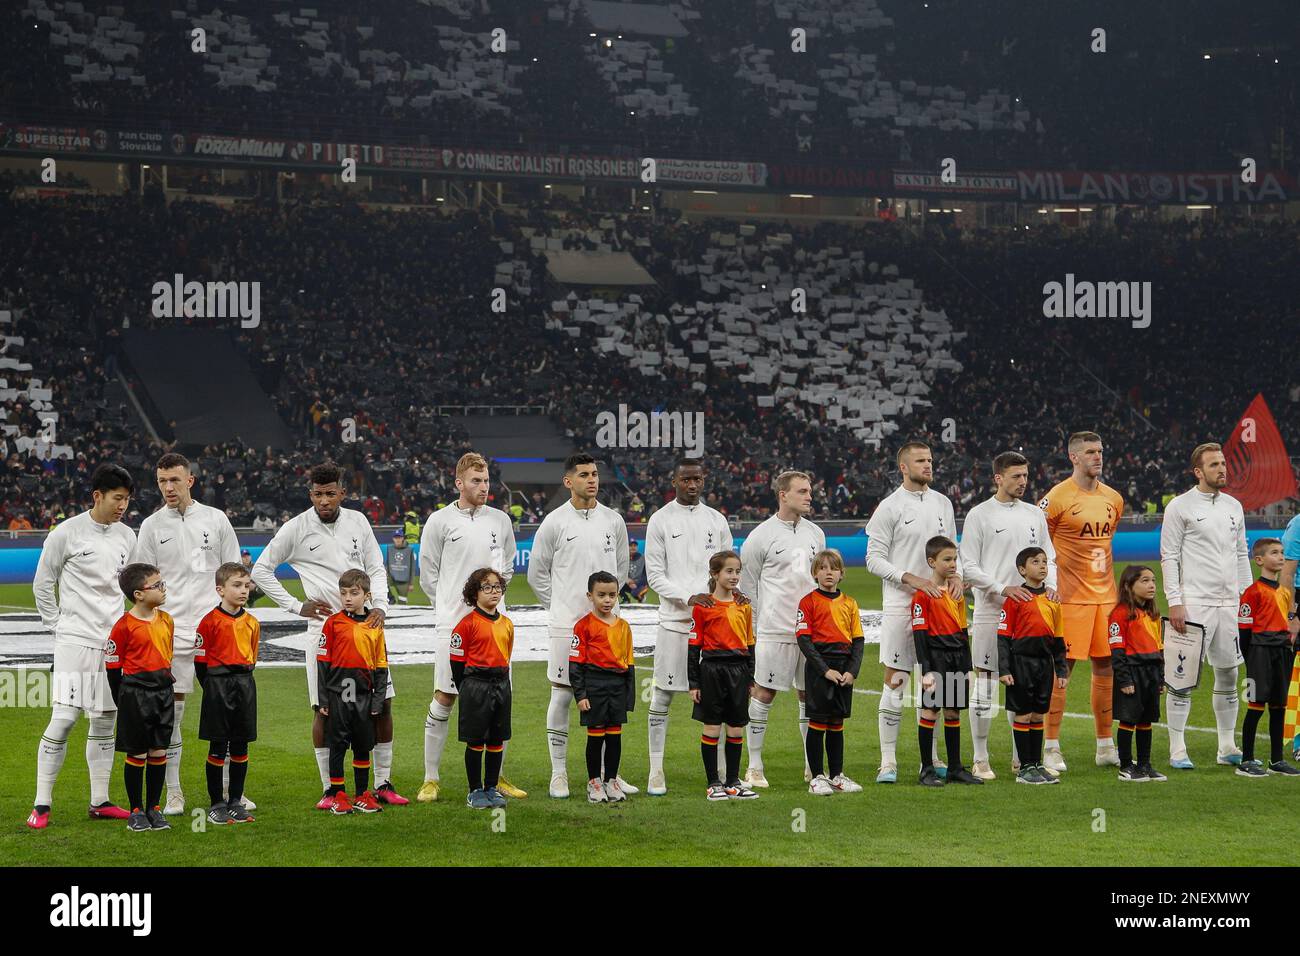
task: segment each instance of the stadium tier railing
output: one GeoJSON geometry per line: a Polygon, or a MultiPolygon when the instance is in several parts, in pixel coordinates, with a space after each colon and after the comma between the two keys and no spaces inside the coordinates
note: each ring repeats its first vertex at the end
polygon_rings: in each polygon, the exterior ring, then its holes
{"type": "Polygon", "coordinates": [[[438,405],[435,412],[440,416],[459,416],[483,414],[494,415],[515,415],[546,414],[546,407],[539,405],[438,405]]]}

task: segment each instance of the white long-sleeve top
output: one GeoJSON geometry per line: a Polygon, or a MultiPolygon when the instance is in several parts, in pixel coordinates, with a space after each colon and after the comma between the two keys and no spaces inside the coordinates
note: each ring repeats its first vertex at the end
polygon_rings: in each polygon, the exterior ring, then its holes
{"type": "Polygon", "coordinates": [[[288,563],[300,577],[306,598],[326,603],[334,613],[343,608],[338,581],[341,574],[352,567],[364,570],[371,579],[371,607],[386,611],[390,600],[382,553],[368,519],[362,512],[342,507],[333,523],[325,524],[312,507],[292,518],[279,529],[254,563],[252,577],[257,586],[279,606],[295,614],[301,611],[303,602],[293,597],[275,577],[275,570],[281,564],[288,563]]]}
{"type": "Polygon", "coordinates": [[[516,541],[511,520],[503,511],[485,505],[463,510],[457,501],[431,513],[424,526],[420,540],[420,583],[434,610],[436,628],[450,630],[471,610],[462,597],[464,585],[473,571],[486,567],[500,573],[507,586],[514,572],[516,541]]]}
{"type": "Polygon", "coordinates": [[[982,618],[997,619],[1004,600],[1000,590],[1008,586],[1020,586],[1024,581],[1016,566],[1016,556],[1027,547],[1041,547],[1045,551],[1048,563],[1046,587],[1056,589],[1055,551],[1049,533],[1045,514],[1041,508],[1020,500],[1001,502],[994,496],[972,507],[966,516],[960,541],[958,571],[962,579],[971,585],[975,596],[975,614],[982,618]]]}
{"type": "Polygon", "coordinates": [[[86,511],[69,518],[54,528],[45,539],[33,581],[33,591],[42,624],[54,634],[54,643],[103,649],[113,627],[124,611],[124,596],[119,588],[118,576],[128,563],[136,542],[135,532],[119,521],[101,525],[86,511]]]}
{"type": "Polygon", "coordinates": [[[222,563],[240,561],[238,539],[225,512],[193,500],[183,514],[176,508],[165,506],[143,520],[131,561],[151,564],[159,568],[167,585],[166,601],[163,607],[174,620],[176,637],[183,641],[188,634],[190,642],[201,619],[220,601],[215,588],[215,572],[222,563]]]}
{"type": "Polygon", "coordinates": [[[1160,549],[1163,584],[1168,605],[1236,606],[1241,595],[1253,582],[1248,549],[1243,508],[1236,499],[1222,492],[1205,493],[1193,488],[1171,500],[1162,519],[1160,549]]]}
{"type": "Polygon", "coordinates": [[[685,633],[692,628],[692,610],[686,603],[692,595],[707,592],[709,560],[715,553],[733,549],[733,536],[726,518],[718,511],[703,503],[685,507],[674,499],[652,514],[646,528],[645,561],[648,585],[659,597],[658,623],[667,630],[685,633]]]}
{"type": "Polygon", "coordinates": [[[548,609],[548,631],[551,637],[571,635],[573,626],[592,609],[586,596],[588,576],[602,569],[613,574],[621,585],[627,581],[629,561],[628,535],[625,522],[618,513],[598,502],[590,509],[578,510],[570,500],[545,516],[535,535],[529,559],[527,577],[541,604],[548,609]]]}
{"type": "Polygon", "coordinates": [[[773,515],[748,534],[741,548],[742,573],[739,590],[754,604],[755,636],[758,641],[794,643],[799,601],[817,586],[811,571],[813,557],[826,547],[825,533],[806,517],[790,522],[773,515]]]}
{"type": "Polygon", "coordinates": [[[954,509],[948,497],[930,487],[918,492],[907,491],[901,484],[880,502],[868,522],[866,530],[869,537],[866,555],[866,565],[869,572],[883,579],[882,602],[884,611],[909,611],[914,590],[901,582],[905,572],[927,578],[931,573],[925,554],[926,541],[935,536],[943,535],[955,540],[956,528],[954,509]]]}

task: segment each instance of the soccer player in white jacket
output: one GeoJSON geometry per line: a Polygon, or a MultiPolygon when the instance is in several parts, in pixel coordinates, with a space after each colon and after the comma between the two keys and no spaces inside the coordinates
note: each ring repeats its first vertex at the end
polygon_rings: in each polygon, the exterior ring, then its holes
{"type": "MultiPolygon", "coordinates": [[[[341,507],[344,495],[340,468],[328,462],[312,468],[309,478],[309,491],[312,507],[290,519],[277,532],[259,556],[251,572],[254,583],[280,607],[308,619],[309,640],[305,655],[309,700],[314,712],[313,743],[325,797],[316,804],[317,809],[328,810],[333,802],[329,795],[329,748],[324,742],[325,719],[318,711],[316,652],[324,640],[323,625],[333,612],[343,609],[338,577],[351,567],[363,570],[371,579],[372,609],[365,624],[372,627],[383,623],[390,598],[383,556],[368,518],[362,512],[341,507]],[[287,563],[300,577],[306,600],[298,602],[274,576],[279,565],[287,563]]],[[[398,805],[410,802],[396,792],[390,781],[393,733],[391,699],[395,694],[391,670],[383,713],[375,719],[376,741],[373,754],[377,800],[398,805]]]]}
{"type": "MultiPolygon", "coordinates": [[[[925,550],[926,541],[935,536],[956,537],[954,508],[948,498],[931,487],[933,476],[933,456],[927,444],[913,440],[900,447],[896,460],[902,479],[900,486],[880,502],[868,522],[867,570],[882,579],[883,604],[880,660],[886,674],[877,715],[881,749],[881,764],[876,783],[897,782],[896,748],[907,685],[916,662],[911,626],[912,597],[918,589],[937,599],[943,592],[931,581],[925,550]]],[[[959,574],[949,580],[948,590],[956,600],[963,599],[964,585],[959,574]]],[[[939,758],[936,744],[933,763],[940,777],[946,776],[946,766],[939,758]]]]}
{"type": "MultiPolygon", "coordinates": [[[[753,788],[768,788],[762,758],[768,715],[777,692],[794,687],[799,698],[799,726],[802,739],[806,741],[808,722],[805,710],[802,657],[795,636],[799,601],[817,586],[812,576],[812,558],[826,547],[825,533],[807,517],[812,511],[811,478],[802,471],[784,471],[774,480],[779,509],[746,537],[741,550],[742,573],[741,590],[754,603],[755,639],[755,685],[751,690],[747,734],[748,763],[744,783],[753,788]]],[[[805,780],[812,780],[805,756],[805,780]]]]}
{"type": "MultiPolygon", "coordinates": [[[[972,658],[976,673],[971,703],[971,723],[974,755],[971,772],[983,780],[995,779],[988,755],[988,738],[997,699],[998,675],[997,629],[1003,602],[1008,598],[1021,603],[1033,599],[1015,566],[1016,555],[1026,547],[1043,547],[1047,558],[1047,598],[1057,601],[1055,555],[1043,510],[1022,500],[1028,486],[1028,460],[1016,451],[1000,453],[993,462],[994,495],[971,509],[964,520],[960,546],[958,573],[975,594],[975,609],[970,631],[972,658]]],[[[1013,769],[1019,769],[1013,746],[1013,769]]],[[[1014,724],[1014,716],[1008,711],[1008,722],[1014,724]]]]}
{"type": "MultiPolygon", "coordinates": [[[[240,562],[239,542],[225,512],[193,500],[191,490],[195,480],[186,457],[170,451],[157,460],[156,478],[165,506],[143,520],[130,563],[144,563],[158,567],[167,586],[166,611],[174,620],[172,674],[174,678],[175,712],[171,741],[167,750],[165,815],[178,815],[184,813],[184,798],[180,781],[180,766],[182,751],[182,722],[187,694],[192,692],[195,676],[196,629],[201,620],[219,601],[215,585],[215,573],[220,564],[240,562]]],[[[247,808],[256,807],[246,796],[241,803],[247,808]]]]}
{"type": "MultiPolygon", "coordinates": [[[[417,795],[418,802],[436,802],[440,791],[440,763],[448,733],[451,710],[459,693],[451,671],[450,644],[452,631],[468,611],[462,593],[469,576],[479,568],[492,568],[507,586],[514,572],[516,541],[511,518],[499,509],[488,506],[490,478],[487,460],[475,452],[466,452],[457,463],[454,481],[460,498],[430,515],[421,533],[419,559],[421,587],[433,608],[435,620],[435,690],[425,722],[424,781],[417,795]]],[[[504,795],[517,799],[527,794],[500,777],[497,786],[504,795]]]]}
{"type": "MultiPolygon", "coordinates": [[[[1243,661],[1238,638],[1237,611],[1240,597],[1253,582],[1242,507],[1238,501],[1221,491],[1228,484],[1226,459],[1218,443],[1203,443],[1194,449],[1190,462],[1198,485],[1173,499],[1165,509],[1161,527],[1160,549],[1163,583],[1171,627],[1183,634],[1189,621],[1205,627],[1204,659],[1212,666],[1214,676],[1213,703],[1218,739],[1217,764],[1240,765],[1243,752],[1236,746],[1235,730],[1238,707],[1238,667],[1243,661]]],[[[1169,692],[1167,708],[1171,768],[1194,769],[1185,746],[1185,729],[1190,715],[1191,695],[1169,692]]]]}
{"type": "MultiPolygon", "coordinates": [[[[628,535],[625,522],[618,513],[597,501],[599,482],[597,463],[590,455],[581,452],[566,459],[563,482],[571,495],[570,500],[545,516],[535,535],[527,569],[528,580],[542,606],[548,610],[548,674],[552,689],[547,715],[547,732],[552,768],[549,792],[552,798],[567,798],[569,794],[567,775],[567,736],[574,697],[567,672],[574,625],[591,610],[586,594],[589,575],[599,570],[610,572],[621,582],[627,580],[629,561],[628,535]]],[[[626,792],[632,792],[623,780],[618,782],[626,792]]]]}
{"type": "MultiPolygon", "coordinates": [[[[693,605],[711,606],[715,603],[707,588],[710,557],[720,551],[733,550],[733,535],[725,516],[701,501],[707,471],[699,458],[680,458],[675,464],[671,479],[676,497],[652,514],[647,524],[645,550],[647,582],[659,597],[652,698],[649,709],[649,754],[650,770],[647,794],[660,795],[667,793],[663,761],[672,695],[689,691],[687,675],[688,647],[693,605]]],[[[724,748],[719,747],[719,767],[725,764],[724,748]]]]}
{"type": "Polygon", "coordinates": [[[123,596],[118,580],[135,545],[136,534],[121,522],[135,487],[130,473],[118,465],[100,464],[91,477],[93,507],[57,525],[45,538],[33,582],[33,592],[42,625],[54,634],[52,715],[38,745],[36,798],[26,826],[44,830],[48,825],[53,789],[66,756],[67,737],[83,710],[90,721],[85,751],[91,791],[89,814],[93,818],[126,820],[130,813],[109,801],[109,782],[114,761],[116,706],[111,695],[105,669],[105,647],[114,624],[123,614],[123,596]]]}

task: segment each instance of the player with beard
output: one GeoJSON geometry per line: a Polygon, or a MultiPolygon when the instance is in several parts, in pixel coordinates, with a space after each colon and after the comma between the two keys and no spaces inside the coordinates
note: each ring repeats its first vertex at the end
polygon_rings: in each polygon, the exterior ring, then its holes
{"type": "MultiPolygon", "coordinates": [[[[883,612],[879,659],[884,669],[884,685],[878,710],[881,762],[876,783],[897,783],[896,749],[907,686],[917,660],[912,631],[912,597],[918,590],[937,600],[945,591],[933,582],[926,554],[926,543],[935,536],[952,537],[956,534],[954,508],[947,497],[933,488],[933,456],[926,443],[910,440],[899,449],[896,460],[902,479],[901,484],[880,502],[867,523],[866,570],[882,579],[883,612]]],[[[959,573],[948,579],[947,591],[954,600],[964,600],[964,586],[959,573]]],[[[933,744],[933,765],[939,777],[946,777],[947,767],[938,757],[937,742],[933,744]]]]}
{"type": "MultiPolygon", "coordinates": [[[[970,632],[972,658],[976,674],[971,703],[971,722],[973,746],[972,774],[987,781],[996,778],[989,761],[988,740],[997,691],[999,665],[997,631],[1002,604],[1007,598],[1023,604],[1034,597],[1024,586],[1015,564],[1018,553],[1028,547],[1044,548],[1047,561],[1046,596],[1049,601],[1057,601],[1055,556],[1043,510],[1023,500],[1028,486],[1028,460],[1016,451],[999,453],[993,462],[994,495],[971,509],[964,520],[959,555],[959,574],[974,592],[975,608],[970,632]]],[[[1013,771],[1020,767],[1013,746],[1013,771]]],[[[1014,729],[1014,715],[1008,709],[1008,722],[1014,729]]]]}
{"type": "MultiPolygon", "coordinates": [[[[659,599],[652,696],[649,709],[649,754],[650,770],[647,794],[660,795],[667,793],[663,762],[671,702],[675,694],[689,692],[687,666],[693,606],[713,607],[714,599],[698,587],[709,578],[709,561],[716,553],[733,550],[733,536],[725,516],[701,501],[707,470],[699,458],[681,458],[675,463],[671,481],[675,497],[652,514],[647,525],[645,558],[648,583],[659,599]]],[[[718,747],[719,770],[725,780],[725,752],[718,747]]],[[[743,605],[748,600],[738,593],[737,602],[743,605]]]]}
{"type": "MultiPolygon", "coordinates": [[[[1218,443],[1206,443],[1196,446],[1190,459],[1197,486],[1169,501],[1161,525],[1161,567],[1170,625],[1183,634],[1189,621],[1205,627],[1203,655],[1214,671],[1213,707],[1218,739],[1217,764],[1241,765],[1243,752],[1236,746],[1235,731],[1238,708],[1238,668],[1243,661],[1238,632],[1237,612],[1239,599],[1253,584],[1242,504],[1221,490],[1228,484],[1226,459],[1218,443]]],[[[1191,694],[1170,691],[1167,706],[1171,768],[1193,769],[1185,744],[1185,730],[1190,714],[1191,694]]]]}
{"type": "MultiPolygon", "coordinates": [[[[432,512],[421,533],[419,558],[421,587],[435,612],[435,691],[425,720],[424,781],[416,797],[421,802],[437,801],[440,790],[440,762],[449,731],[449,720],[459,692],[453,676],[450,641],[456,626],[465,616],[464,588],[472,573],[484,567],[497,573],[506,588],[514,572],[516,544],[512,521],[502,510],[488,506],[490,479],[487,459],[471,451],[460,457],[455,470],[455,486],[459,492],[459,500],[432,512]]],[[[525,798],[526,793],[499,776],[495,788],[506,797],[525,798]]],[[[505,745],[503,741],[501,755],[503,762],[505,745]]]]}
{"type": "MultiPolygon", "coordinates": [[[[323,624],[343,606],[339,583],[340,574],[350,569],[361,569],[369,576],[373,603],[364,625],[373,628],[383,624],[390,596],[381,551],[368,518],[362,512],[341,507],[344,496],[340,469],[330,462],[312,468],[309,479],[310,508],[289,520],[280,528],[255,562],[252,572],[253,581],[280,607],[309,619],[306,661],[309,700],[314,713],[313,742],[324,795],[315,807],[328,811],[333,803],[330,787],[330,749],[325,742],[326,719],[320,712],[316,661],[318,649],[325,646],[323,624]],[[298,602],[275,577],[276,568],[286,563],[300,576],[306,600],[298,602]]],[[[395,694],[390,673],[382,713],[375,718],[374,774],[376,799],[396,806],[410,802],[395,791],[389,778],[392,760],[393,724],[390,701],[395,694]]]]}
{"type": "MultiPolygon", "coordinates": [[[[156,478],[165,506],[143,520],[131,562],[158,567],[167,586],[167,610],[174,622],[171,672],[175,682],[172,688],[175,700],[171,742],[167,749],[165,816],[183,814],[185,806],[180,781],[182,747],[181,728],[187,695],[193,691],[195,675],[196,631],[201,620],[220,602],[214,584],[215,571],[224,563],[239,563],[240,553],[238,540],[225,512],[193,500],[191,489],[195,481],[187,458],[174,452],[162,455],[156,464],[156,478]]],[[[256,806],[245,797],[241,802],[246,810],[256,806]]],[[[224,771],[228,789],[229,761],[224,771]]]]}
{"type": "MultiPolygon", "coordinates": [[[[1112,735],[1113,715],[1113,673],[1109,642],[1109,616],[1118,599],[1113,567],[1113,537],[1124,510],[1123,496],[1100,480],[1103,464],[1103,447],[1099,434],[1085,431],[1072,434],[1066,446],[1074,473],[1053,487],[1039,504],[1044,512],[1057,558],[1058,585],[1067,653],[1067,671],[1071,675],[1077,661],[1091,659],[1091,702],[1096,734],[1096,765],[1120,766],[1120,758],[1112,735]]],[[[1045,728],[1044,750],[1041,761],[1046,770],[1058,773],[1067,770],[1058,739],[1066,700],[1066,689],[1055,685],[1045,728]]],[[[1235,621],[1229,625],[1235,635],[1235,621]]]]}

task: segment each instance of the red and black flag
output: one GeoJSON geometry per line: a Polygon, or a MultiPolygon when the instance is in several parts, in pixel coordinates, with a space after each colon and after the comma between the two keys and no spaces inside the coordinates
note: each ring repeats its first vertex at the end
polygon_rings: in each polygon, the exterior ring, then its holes
{"type": "Polygon", "coordinates": [[[1257,394],[1244,413],[1224,449],[1228,470],[1228,485],[1224,490],[1237,499],[1245,511],[1256,510],[1284,499],[1297,496],[1297,482],[1281,434],[1262,394],[1257,394]]]}

